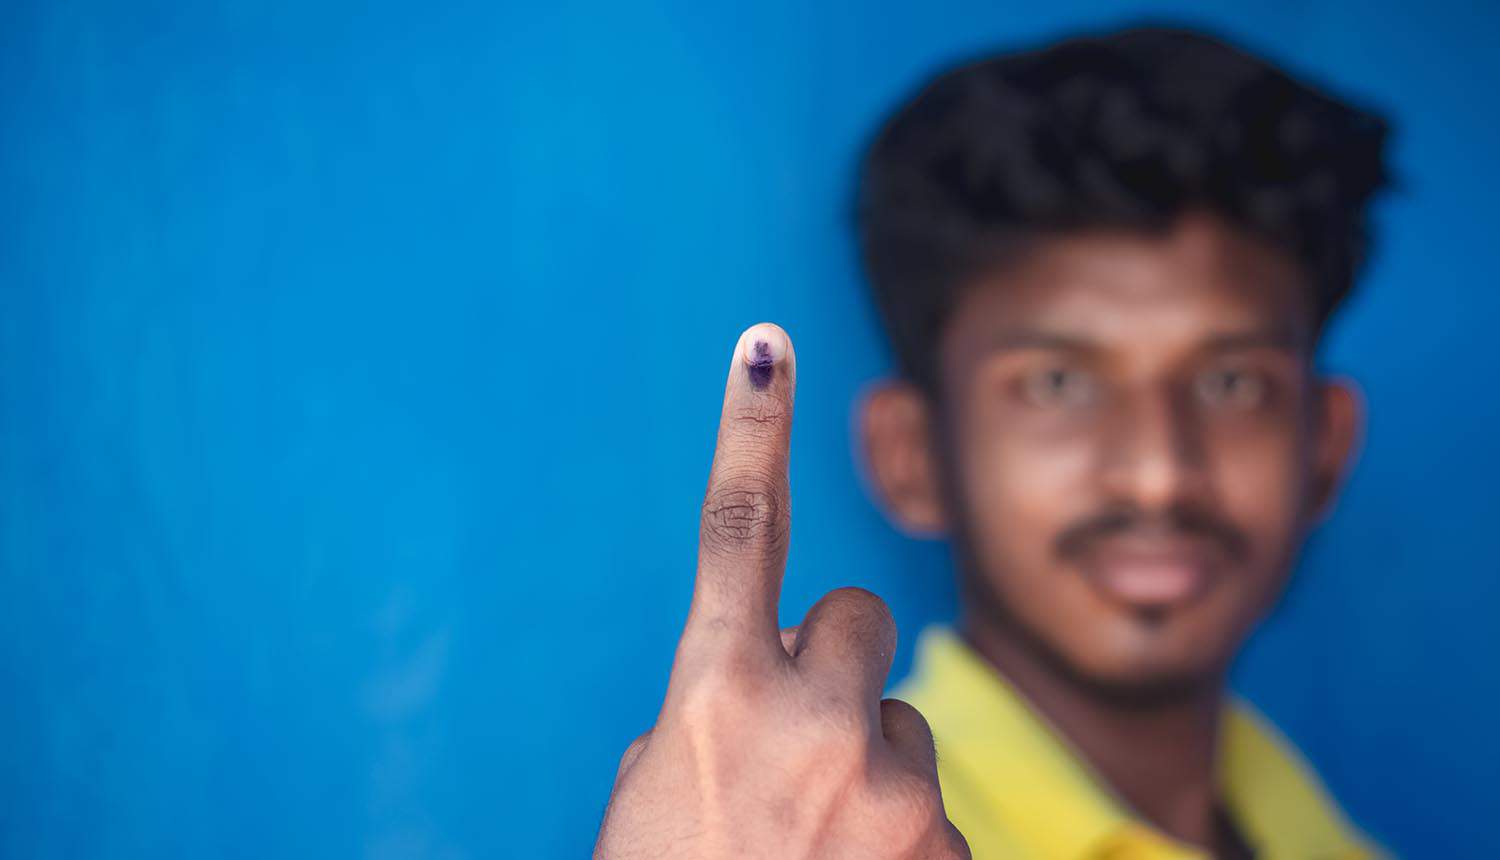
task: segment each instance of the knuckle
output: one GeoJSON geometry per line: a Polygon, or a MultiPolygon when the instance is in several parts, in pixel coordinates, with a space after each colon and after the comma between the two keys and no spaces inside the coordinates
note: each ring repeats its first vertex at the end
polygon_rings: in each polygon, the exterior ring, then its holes
{"type": "Polygon", "coordinates": [[[947,847],[949,854],[949,860],[973,860],[972,852],[964,835],[948,820],[945,824],[947,847]]]}
{"type": "Polygon", "coordinates": [[[732,556],[744,555],[778,548],[786,543],[789,517],[786,492],[779,481],[769,477],[746,473],[727,476],[713,487],[705,499],[702,509],[702,534],[705,545],[713,551],[732,556]]]}
{"type": "Polygon", "coordinates": [[[853,586],[845,586],[828,593],[827,599],[836,604],[846,613],[874,623],[885,623],[894,624],[893,617],[886,603],[878,596],[864,588],[853,586]]]}
{"type": "Polygon", "coordinates": [[[920,767],[925,773],[938,765],[938,754],[932,728],[920,711],[899,699],[886,699],[880,703],[880,730],[900,751],[905,759],[920,767]]]}
{"type": "Polygon", "coordinates": [[[785,405],[778,400],[768,399],[737,406],[731,413],[731,420],[737,427],[745,432],[756,434],[777,432],[785,425],[788,415],[785,405]]]}
{"type": "Polygon", "coordinates": [[[881,701],[881,715],[883,726],[889,733],[898,733],[905,737],[921,738],[930,749],[934,740],[930,725],[925,717],[916,707],[900,699],[888,698],[881,701]]]}
{"type": "Polygon", "coordinates": [[[622,773],[630,769],[645,750],[652,733],[649,730],[636,738],[627,746],[620,759],[618,770],[622,773]]]}
{"type": "Polygon", "coordinates": [[[896,635],[896,627],[893,615],[885,602],[870,591],[857,587],[843,587],[829,593],[824,599],[828,604],[827,611],[839,617],[846,628],[847,633],[863,647],[879,649],[885,654],[894,649],[896,635]]]}
{"type": "Polygon", "coordinates": [[[925,717],[915,706],[904,700],[897,698],[886,698],[881,700],[882,717],[888,724],[914,727],[930,734],[930,728],[925,717]]]}

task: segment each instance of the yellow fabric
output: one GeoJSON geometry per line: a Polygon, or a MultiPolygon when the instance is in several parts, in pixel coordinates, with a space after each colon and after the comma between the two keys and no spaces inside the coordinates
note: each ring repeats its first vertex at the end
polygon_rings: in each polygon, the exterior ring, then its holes
{"type": "MultiPolygon", "coordinates": [[[[1112,796],[1085,764],[1007,681],[947,628],[933,627],[921,634],[913,674],[892,694],[916,706],[927,718],[934,732],[943,797],[949,817],[968,840],[976,860],[1206,860],[1208,853],[1170,838],[1134,815],[1112,796]]],[[[1314,774],[1268,722],[1243,701],[1234,700],[1227,709],[1220,742],[1220,771],[1228,809],[1261,860],[1351,860],[1381,856],[1347,823],[1314,774]]]]}

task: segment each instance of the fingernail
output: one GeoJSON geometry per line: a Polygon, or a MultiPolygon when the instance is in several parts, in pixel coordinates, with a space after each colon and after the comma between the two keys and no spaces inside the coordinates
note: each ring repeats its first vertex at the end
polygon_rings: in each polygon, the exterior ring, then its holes
{"type": "Polygon", "coordinates": [[[748,330],[742,338],[744,360],[747,366],[747,373],[753,387],[758,390],[763,389],[769,385],[774,377],[775,365],[786,355],[785,337],[777,327],[767,324],[760,324],[748,330]]]}
{"type": "Polygon", "coordinates": [[[769,344],[763,340],[755,340],[747,358],[749,365],[748,373],[752,383],[757,389],[765,388],[772,379],[774,368],[774,360],[771,355],[769,344]]]}

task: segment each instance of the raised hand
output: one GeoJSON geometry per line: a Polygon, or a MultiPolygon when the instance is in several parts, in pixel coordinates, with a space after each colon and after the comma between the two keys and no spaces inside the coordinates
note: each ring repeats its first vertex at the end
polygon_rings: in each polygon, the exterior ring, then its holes
{"type": "Polygon", "coordinates": [[[963,839],[946,818],[938,785],[931,734],[922,716],[907,703],[879,698],[893,658],[897,631],[882,600],[859,588],[841,588],[822,597],[798,628],[777,631],[777,607],[789,536],[788,452],[796,369],[791,343],[780,327],[762,323],[741,334],[730,368],[716,450],[701,519],[698,567],[690,613],[678,647],[666,698],[655,726],[625,751],[594,853],[596,860],[752,858],[828,858],[949,860],[970,857],[963,839]]]}

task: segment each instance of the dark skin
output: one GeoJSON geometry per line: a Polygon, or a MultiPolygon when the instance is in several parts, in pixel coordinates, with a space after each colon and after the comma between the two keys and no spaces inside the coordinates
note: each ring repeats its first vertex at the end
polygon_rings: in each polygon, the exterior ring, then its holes
{"type": "Polygon", "coordinates": [[[937,398],[897,381],[876,389],[862,404],[861,426],[872,484],[894,520],[910,533],[951,535],[959,551],[963,635],[1077,748],[1115,797],[1163,832],[1227,858],[1245,854],[1219,793],[1214,754],[1228,668],[1247,636],[1283,593],[1304,538],[1331,505],[1352,457],[1363,419],[1359,397],[1350,382],[1319,377],[1311,367],[1315,336],[1305,273],[1291,258],[1207,213],[1191,213],[1162,235],[1098,231],[1042,241],[1022,257],[974,278],[942,333],[937,398]]]}
{"type": "Polygon", "coordinates": [[[931,732],[921,714],[908,703],[881,699],[895,646],[897,629],[881,599],[859,588],[840,588],[820,598],[797,628],[777,630],[779,596],[790,531],[788,456],[797,369],[790,338],[777,325],[759,324],[742,333],[730,364],[715,454],[700,517],[700,542],[691,608],[677,649],[665,699],[655,724],[624,753],[593,855],[610,860],[970,860],[967,842],[945,816],[931,732]]]}

